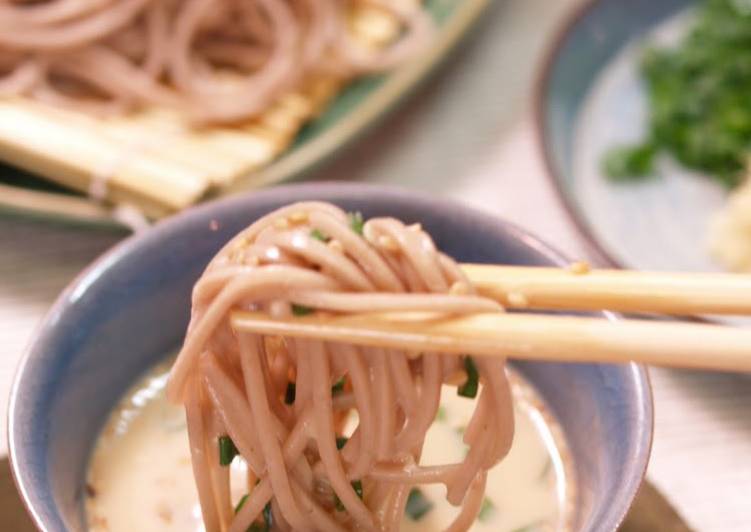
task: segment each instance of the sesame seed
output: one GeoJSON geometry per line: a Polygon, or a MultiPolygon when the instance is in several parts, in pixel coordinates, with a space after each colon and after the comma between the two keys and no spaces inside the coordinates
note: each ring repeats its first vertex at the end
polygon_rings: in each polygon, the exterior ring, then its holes
{"type": "Polygon", "coordinates": [[[515,307],[520,308],[524,308],[528,306],[529,302],[526,296],[519,292],[512,292],[507,295],[509,305],[515,307]]]}
{"type": "Polygon", "coordinates": [[[580,261],[569,264],[568,270],[572,273],[576,275],[582,275],[586,274],[590,272],[590,266],[587,262],[583,261],[580,261]]]}
{"type": "Polygon", "coordinates": [[[296,211],[289,215],[289,221],[294,224],[300,224],[308,221],[308,213],[303,211],[296,211]]]}
{"type": "Polygon", "coordinates": [[[466,295],[470,293],[469,287],[466,283],[461,281],[457,281],[452,284],[448,292],[452,295],[466,295]]]}
{"type": "Polygon", "coordinates": [[[383,248],[383,249],[394,252],[399,250],[399,246],[397,242],[393,237],[386,235],[382,235],[377,240],[379,247],[383,248]]]}
{"type": "Polygon", "coordinates": [[[289,221],[285,218],[277,218],[274,222],[273,224],[276,229],[281,229],[281,230],[290,228],[289,227],[289,221]]]}

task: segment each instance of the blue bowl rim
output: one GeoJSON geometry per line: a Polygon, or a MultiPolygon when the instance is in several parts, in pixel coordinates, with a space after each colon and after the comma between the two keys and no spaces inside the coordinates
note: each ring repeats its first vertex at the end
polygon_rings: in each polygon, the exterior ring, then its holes
{"type": "Polygon", "coordinates": [[[567,216],[583,239],[587,251],[600,264],[621,269],[625,267],[599,242],[582,212],[577,207],[570,193],[564,186],[551,155],[550,141],[546,118],[549,103],[547,96],[554,67],[558,62],[563,45],[581,22],[600,4],[602,0],[585,0],[566,17],[555,32],[546,49],[533,85],[533,120],[535,144],[543,164],[548,182],[555,193],[567,216]]]}
{"type": "MultiPolygon", "coordinates": [[[[201,217],[217,210],[246,202],[251,195],[241,194],[205,203],[159,222],[146,232],[131,235],[107,250],[75,277],[61,293],[38,326],[24,352],[15,372],[10,395],[7,416],[8,457],[13,480],[28,513],[39,530],[46,531],[46,524],[35,507],[41,503],[34,494],[34,487],[21,469],[18,457],[23,454],[16,442],[15,414],[20,392],[26,379],[26,367],[33,354],[34,347],[70,303],[70,297],[77,289],[98,276],[98,272],[127,256],[133,248],[177,229],[184,220],[201,217]]],[[[251,197],[264,199],[295,192],[312,197],[324,197],[329,201],[346,198],[352,194],[366,192],[383,197],[393,196],[436,209],[459,209],[482,217],[493,218],[514,238],[522,241],[554,264],[562,266],[569,262],[563,254],[547,243],[516,224],[457,202],[436,197],[399,187],[354,183],[342,183],[334,181],[285,185],[254,192],[251,197]]],[[[652,449],[654,430],[654,410],[653,393],[648,370],[646,366],[630,362],[629,367],[643,397],[641,404],[642,414],[648,425],[641,428],[635,451],[637,474],[628,479],[622,504],[617,508],[610,507],[610,519],[606,530],[615,532],[627,515],[645,477],[652,449]]],[[[622,319],[618,313],[604,312],[606,318],[612,320],[622,319]]]]}

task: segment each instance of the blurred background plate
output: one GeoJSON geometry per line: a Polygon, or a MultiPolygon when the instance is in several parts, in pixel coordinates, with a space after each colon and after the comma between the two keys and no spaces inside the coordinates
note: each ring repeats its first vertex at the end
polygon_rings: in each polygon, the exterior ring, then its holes
{"type": "Polygon", "coordinates": [[[648,117],[647,103],[639,72],[640,53],[647,41],[671,42],[685,33],[696,2],[688,0],[601,0],[588,2],[566,24],[549,56],[538,87],[537,100],[537,121],[538,133],[550,175],[573,219],[602,263],[622,267],[657,270],[709,271],[722,269],[710,257],[707,240],[710,221],[725,202],[727,191],[715,182],[669,162],[658,166],[659,178],[635,182],[615,183],[606,179],[602,170],[602,156],[612,146],[638,142],[647,131],[648,117]]]}
{"type": "MultiPolygon", "coordinates": [[[[492,0],[427,0],[426,8],[437,23],[438,29],[429,51],[420,58],[389,74],[364,78],[351,83],[340,92],[323,114],[302,129],[289,149],[273,163],[239,180],[229,187],[212,196],[225,195],[298,177],[323,162],[380,120],[425,79],[459,43],[492,0]]],[[[110,208],[97,204],[80,194],[65,189],[31,174],[10,166],[0,164],[0,210],[26,217],[32,217],[68,223],[124,229],[123,225],[112,217],[110,208]]]]}

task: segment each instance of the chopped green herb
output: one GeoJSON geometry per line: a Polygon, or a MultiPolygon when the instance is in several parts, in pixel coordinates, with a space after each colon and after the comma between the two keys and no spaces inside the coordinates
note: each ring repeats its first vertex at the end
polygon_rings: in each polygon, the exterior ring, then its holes
{"type": "Polygon", "coordinates": [[[468,398],[475,398],[478,392],[479,384],[479,374],[474,362],[470,356],[464,356],[464,362],[465,370],[467,374],[467,378],[466,382],[457,388],[457,395],[468,398]]]}
{"type": "Polygon", "coordinates": [[[338,450],[341,450],[345,446],[348,441],[348,438],[344,437],[337,437],[336,440],[336,446],[338,450]]]}
{"type": "MultiPolygon", "coordinates": [[[[270,502],[265,505],[263,512],[263,516],[264,522],[262,523],[254,522],[248,527],[247,532],[267,532],[272,529],[273,520],[273,516],[271,508],[271,504],[270,502]]],[[[234,513],[237,514],[242,508],[248,499],[250,494],[245,494],[240,500],[234,509],[234,513]]]]}
{"type": "Polygon", "coordinates": [[[747,100],[751,89],[751,12],[745,0],[708,0],[698,3],[691,26],[678,44],[668,47],[649,46],[642,56],[640,68],[646,90],[649,112],[648,131],[644,139],[631,146],[616,147],[604,156],[603,167],[608,176],[615,179],[639,178],[652,172],[654,156],[665,152],[686,167],[700,172],[729,187],[737,185],[743,177],[751,144],[751,106],[747,100]]]}
{"type": "Polygon", "coordinates": [[[603,160],[603,164],[606,175],[613,181],[634,180],[641,177],[649,177],[653,170],[653,166],[654,158],[656,153],[654,144],[644,144],[635,146],[621,146],[610,149],[603,160]]]}
{"type": "Polygon", "coordinates": [[[351,483],[354,490],[360,499],[364,498],[363,497],[363,491],[362,484],[360,480],[356,480],[351,483]]]}
{"type": "Polygon", "coordinates": [[[285,392],[285,396],[284,400],[285,404],[290,405],[295,402],[296,392],[296,382],[288,382],[288,384],[285,392]]]}
{"type": "Polygon", "coordinates": [[[439,406],[439,407],[436,413],[435,420],[438,421],[445,421],[447,416],[446,410],[443,406],[439,406]]]}
{"type": "Polygon", "coordinates": [[[239,453],[234,443],[230,437],[225,435],[226,436],[220,436],[218,441],[219,451],[219,461],[221,466],[228,466],[239,453]]]}
{"type": "Polygon", "coordinates": [[[356,233],[362,236],[363,235],[364,221],[362,213],[358,212],[352,212],[348,213],[349,224],[352,230],[356,233]]]}
{"type": "MultiPolygon", "coordinates": [[[[350,483],[352,487],[360,499],[364,498],[363,497],[363,490],[361,480],[357,480],[350,483]]],[[[335,507],[337,511],[345,511],[345,508],[338,496],[335,495],[335,507]]]]}
{"type": "Polygon", "coordinates": [[[455,431],[458,435],[463,437],[464,434],[466,430],[466,426],[462,426],[455,427],[455,431]]]}
{"type": "Polygon", "coordinates": [[[236,514],[240,511],[246,502],[249,497],[249,494],[244,494],[246,495],[243,495],[241,499],[240,499],[235,507],[234,512],[236,514]]]}
{"type": "Polygon", "coordinates": [[[344,506],[338,496],[335,495],[335,509],[338,511],[344,511],[346,510],[344,506]]]}
{"type": "Polygon", "coordinates": [[[269,501],[265,506],[263,512],[264,521],[266,526],[266,530],[271,530],[273,527],[273,516],[271,504],[269,501]]]}
{"type": "Polygon", "coordinates": [[[485,522],[492,518],[495,513],[496,509],[494,504],[489,498],[485,497],[482,504],[480,511],[478,515],[478,520],[481,522],[485,522]]]}
{"type": "Polygon", "coordinates": [[[511,532],[532,532],[540,529],[540,527],[546,523],[543,521],[537,521],[524,526],[517,528],[511,532]]]}
{"type": "Polygon", "coordinates": [[[310,234],[311,237],[320,241],[324,242],[324,243],[329,241],[330,237],[324,234],[324,233],[317,229],[313,229],[310,234]]]}
{"type": "Polygon", "coordinates": [[[331,391],[332,395],[337,395],[344,391],[345,381],[345,379],[346,378],[342,377],[332,386],[331,391]]]}
{"type": "Polygon", "coordinates": [[[433,509],[433,503],[417,488],[413,488],[409,493],[405,509],[406,514],[412,521],[418,521],[433,509]]]}
{"type": "Polygon", "coordinates": [[[298,316],[303,316],[308,315],[314,312],[313,308],[302,305],[292,304],[292,311],[293,315],[298,316]]]}

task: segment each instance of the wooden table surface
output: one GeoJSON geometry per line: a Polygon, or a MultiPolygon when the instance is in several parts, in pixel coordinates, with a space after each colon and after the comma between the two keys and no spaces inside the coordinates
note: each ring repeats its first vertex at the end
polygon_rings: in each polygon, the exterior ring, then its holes
{"type": "MultiPolygon", "coordinates": [[[[345,179],[402,185],[443,195],[515,221],[550,241],[575,258],[586,258],[586,251],[547,184],[533,139],[529,109],[529,93],[535,69],[553,29],[578,0],[498,0],[468,41],[434,80],[402,109],[341,157],[318,170],[310,179],[345,179]]],[[[713,532],[747,532],[751,525],[751,395],[751,377],[653,369],[652,374],[656,405],[655,442],[647,478],[672,502],[694,530],[713,532]]],[[[107,232],[57,226],[0,216],[0,412],[4,419],[13,370],[35,327],[58,293],[82,268],[121,237],[107,232]]],[[[627,530],[687,530],[664,519],[672,513],[659,497],[645,495],[637,506],[627,530]]],[[[0,530],[23,530],[11,520],[13,511],[0,509],[0,530]]],[[[0,454],[5,454],[5,422],[0,423],[0,454]]],[[[0,481],[0,500],[10,489],[0,481]]]]}

